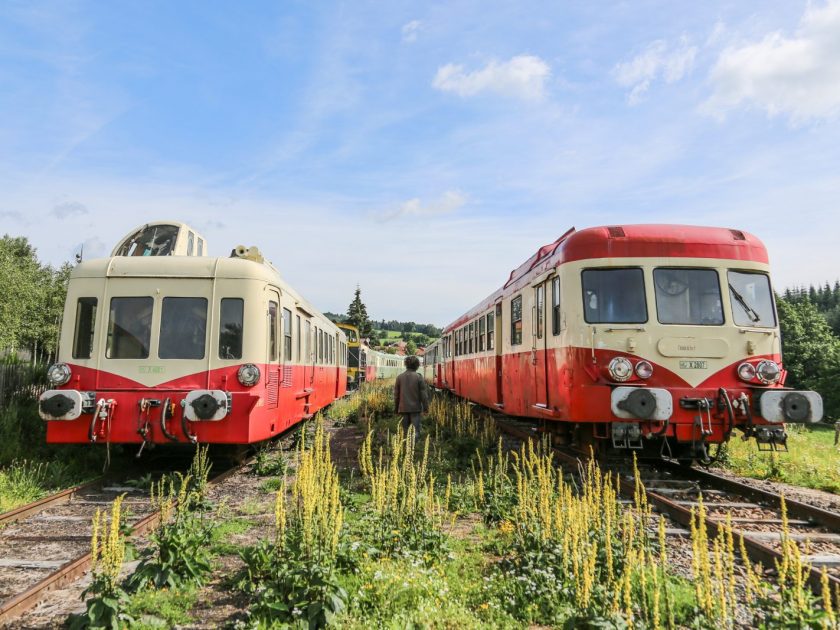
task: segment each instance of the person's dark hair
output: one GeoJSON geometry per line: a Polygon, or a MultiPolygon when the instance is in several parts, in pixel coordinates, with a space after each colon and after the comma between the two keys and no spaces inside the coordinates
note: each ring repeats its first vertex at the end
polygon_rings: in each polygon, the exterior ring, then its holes
{"type": "Polygon", "coordinates": [[[413,355],[407,357],[404,361],[405,367],[410,370],[415,371],[419,368],[420,364],[419,358],[413,355]]]}

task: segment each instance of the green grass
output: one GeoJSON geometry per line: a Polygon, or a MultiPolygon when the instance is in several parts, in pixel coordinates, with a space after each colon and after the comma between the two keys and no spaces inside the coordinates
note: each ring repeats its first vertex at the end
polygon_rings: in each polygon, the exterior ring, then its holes
{"type": "Polygon", "coordinates": [[[753,440],[743,441],[736,437],[730,441],[724,460],[724,467],[735,474],[760,479],[766,479],[840,494],[840,447],[834,446],[834,428],[826,425],[807,426],[787,425],[789,452],[770,453],[766,452],[759,452],[753,440]]]}
{"type": "Polygon", "coordinates": [[[195,604],[197,600],[197,589],[193,587],[174,590],[164,589],[148,589],[140,591],[131,596],[127,613],[136,620],[130,627],[138,630],[170,628],[180,624],[185,624],[190,621],[189,611],[195,604]]]}

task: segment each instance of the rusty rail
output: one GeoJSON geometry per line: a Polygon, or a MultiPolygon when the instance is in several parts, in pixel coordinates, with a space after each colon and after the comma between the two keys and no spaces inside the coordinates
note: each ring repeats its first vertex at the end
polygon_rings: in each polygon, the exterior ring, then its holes
{"type": "MultiPolygon", "coordinates": [[[[92,558],[89,552],[66,563],[56,571],[47,576],[22,593],[0,604],[0,627],[33,607],[49,592],[65,586],[73,582],[85,574],[90,567],[92,558]]],[[[160,522],[160,512],[155,512],[132,524],[132,535],[142,535],[153,529],[160,522]]],[[[247,465],[253,462],[255,458],[250,458],[240,465],[229,468],[210,480],[210,484],[217,484],[230,477],[247,465]]],[[[78,491],[84,485],[64,492],[78,491]]]]}

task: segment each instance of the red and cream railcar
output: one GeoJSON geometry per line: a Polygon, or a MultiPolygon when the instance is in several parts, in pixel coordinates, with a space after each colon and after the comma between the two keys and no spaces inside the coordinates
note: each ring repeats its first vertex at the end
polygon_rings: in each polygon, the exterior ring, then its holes
{"type": "Polygon", "coordinates": [[[44,393],[39,401],[41,417],[47,422],[47,442],[173,443],[180,442],[247,444],[268,439],[318,411],[346,392],[346,338],[343,332],[292,289],[255,248],[237,247],[228,258],[204,256],[204,240],[187,225],[171,222],[148,224],[127,237],[109,258],[82,262],[71,273],[60,339],[58,363],[50,368],[48,376],[54,388],[44,393]]]}
{"type": "Polygon", "coordinates": [[[726,441],[735,427],[756,439],[763,448],[784,447],[784,422],[816,422],[822,418],[822,401],[818,393],[785,389],[779,332],[765,246],[754,235],[731,229],[669,225],[628,225],[572,230],[541,249],[513,272],[502,287],[446,328],[443,336],[427,353],[426,377],[436,386],[507,414],[540,419],[563,440],[627,448],[657,448],[665,455],[706,459],[706,445],[726,441]]]}

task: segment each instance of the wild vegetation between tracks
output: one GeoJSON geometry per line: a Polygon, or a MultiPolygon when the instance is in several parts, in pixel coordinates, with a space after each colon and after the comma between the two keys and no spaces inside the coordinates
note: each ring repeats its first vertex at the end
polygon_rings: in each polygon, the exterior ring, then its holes
{"type": "Polygon", "coordinates": [[[703,525],[701,506],[692,525],[693,566],[680,576],[674,570],[663,520],[654,519],[641,486],[630,504],[618,500],[616,477],[588,464],[570,476],[558,469],[546,444],[508,444],[481,411],[443,396],[434,398],[420,436],[402,433],[387,387],[370,386],[334,410],[341,420],[320,419],[302,431],[293,452],[263,454],[254,469],[260,484],[277,479],[269,533],[242,545],[208,535],[206,525],[225,532],[241,521],[203,500],[181,499],[190,479],[176,479],[155,497],[179,496],[132,577],[116,579],[120,529],[110,528],[89,595],[88,617],[116,601],[120,623],[134,628],[187,622],[199,612],[190,608],[222,589],[248,612],[233,614],[226,623],[243,628],[300,627],[458,627],[725,628],[737,625],[779,627],[791,621],[797,627],[834,627],[836,619],[830,598],[816,598],[807,588],[796,542],[784,537],[785,557],[774,576],[740,560],[742,544],[730,527],[714,541],[703,525]],[[359,437],[358,458],[343,462],[333,442],[350,433],[359,437]],[[224,557],[238,558],[239,572],[226,575],[224,557]]]}

